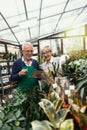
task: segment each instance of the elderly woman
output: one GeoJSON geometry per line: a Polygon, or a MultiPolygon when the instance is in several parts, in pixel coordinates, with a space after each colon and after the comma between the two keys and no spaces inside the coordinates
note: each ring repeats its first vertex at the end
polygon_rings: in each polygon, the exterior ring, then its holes
{"type": "Polygon", "coordinates": [[[52,54],[52,48],[49,46],[45,46],[41,51],[42,54],[45,60],[45,61],[42,65],[42,66],[43,69],[47,69],[48,67],[52,67],[53,63],[55,66],[57,70],[59,66],[59,63],[60,57],[53,57],[52,54]]]}
{"type": "Polygon", "coordinates": [[[69,61],[69,56],[65,54],[64,54],[59,57],[57,56],[58,57],[53,57],[52,54],[52,48],[49,46],[45,46],[41,51],[42,54],[45,60],[45,61],[42,65],[43,70],[44,69],[47,69],[48,67],[52,67],[53,63],[55,65],[56,69],[61,70],[62,66],[62,64],[64,64],[68,59],[69,61]]]}
{"type": "Polygon", "coordinates": [[[69,58],[69,56],[67,55],[62,55],[59,57],[60,56],[54,57],[52,55],[52,48],[49,46],[45,46],[41,51],[42,54],[45,60],[45,61],[42,65],[42,69],[44,70],[45,74],[47,77],[46,79],[48,79],[48,83],[50,79],[53,83],[52,79],[53,78],[54,75],[54,79],[55,77],[59,77],[62,76],[62,64],[64,64],[69,58]],[[52,75],[49,74],[54,74],[53,75],[53,76],[52,75]],[[55,71],[54,69],[55,66],[55,71]],[[52,77],[51,79],[51,75],[52,77]],[[50,70],[50,73],[49,72],[50,70]]]}

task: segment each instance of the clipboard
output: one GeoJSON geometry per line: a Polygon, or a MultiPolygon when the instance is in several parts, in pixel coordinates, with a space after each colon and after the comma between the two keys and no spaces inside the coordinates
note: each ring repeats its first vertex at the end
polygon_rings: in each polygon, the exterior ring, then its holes
{"type": "Polygon", "coordinates": [[[43,71],[41,70],[34,70],[29,76],[28,78],[41,78],[42,76],[43,71]]]}

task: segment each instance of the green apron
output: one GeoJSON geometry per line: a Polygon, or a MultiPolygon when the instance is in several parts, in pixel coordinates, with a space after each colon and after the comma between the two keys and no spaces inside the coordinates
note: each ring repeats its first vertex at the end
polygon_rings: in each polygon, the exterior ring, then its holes
{"type": "Polygon", "coordinates": [[[39,89],[39,85],[38,80],[37,78],[31,78],[29,77],[34,70],[34,67],[32,66],[23,66],[22,69],[27,69],[28,71],[22,78],[18,83],[18,88],[22,90],[25,90],[29,88],[29,89],[33,89],[35,86],[38,90],[39,89]]]}

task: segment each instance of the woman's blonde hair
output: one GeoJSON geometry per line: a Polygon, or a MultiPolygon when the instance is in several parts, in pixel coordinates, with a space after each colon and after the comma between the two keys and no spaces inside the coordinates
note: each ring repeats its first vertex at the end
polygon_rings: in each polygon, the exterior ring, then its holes
{"type": "Polygon", "coordinates": [[[47,51],[51,51],[52,53],[52,48],[49,46],[44,46],[41,51],[41,53],[42,55],[45,50],[47,51]]]}

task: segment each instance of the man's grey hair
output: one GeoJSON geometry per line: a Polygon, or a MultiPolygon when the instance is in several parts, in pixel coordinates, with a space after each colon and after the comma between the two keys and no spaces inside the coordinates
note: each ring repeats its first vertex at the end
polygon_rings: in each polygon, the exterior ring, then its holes
{"type": "Polygon", "coordinates": [[[29,42],[22,44],[22,50],[24,50],[24,47],[27,46],[32,46],[33,48],[33,44],[29,42]]]}

